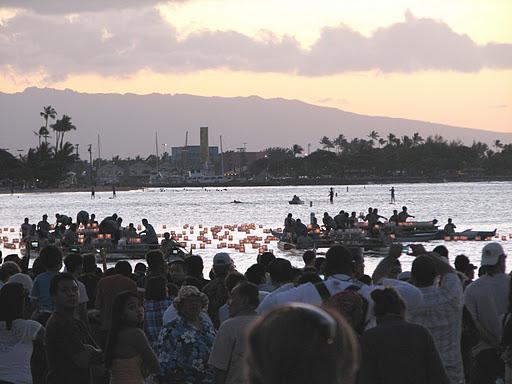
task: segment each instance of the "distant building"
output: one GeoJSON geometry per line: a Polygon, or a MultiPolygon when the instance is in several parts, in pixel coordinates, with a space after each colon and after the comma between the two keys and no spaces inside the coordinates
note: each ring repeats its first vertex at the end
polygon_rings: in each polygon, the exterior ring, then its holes
{"type": "MultiPolygon", "coordinates": [[[[171,147],[171,161],[172,165],[178,169],[183,169],[187,170],[194,169],[201,169],[203,165],[201,153],[201,146],[197,145],[198,146],[192,145],[194,146],[178,147],[171,147]]],[[[208,159],[209,163],[215,163],[219,157],[219,150],[218,146],[208,146],[208,159]]],[[[204,151],[203,153],[203,159],[205,156],[204,151]]]]}
{"type": "Polygon", "coordinates": [[[97,184],[103,185],[118,184],[121,180],[125,174],[125,170],[121,167],[113,163],[109,163],[102,166],[97,170],[97,184]]]}

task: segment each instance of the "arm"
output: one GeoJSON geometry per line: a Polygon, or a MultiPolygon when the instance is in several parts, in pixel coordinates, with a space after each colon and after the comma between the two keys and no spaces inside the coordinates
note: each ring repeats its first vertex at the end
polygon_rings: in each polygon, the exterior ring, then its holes
{"type": "Polygon", "coordinates": [[[372,281],[373,279],[374,284],[379,282],[383,278],[388,276],[392,269],[400,265],[399,258],[401,254],[402,250],[402,244],[398,243],[393,243],[390,247],[388,256],[381,260],[381,261],[377,266],[372,276],[372,281]]]}
{"type": "Polygon", "coordinates": [[[151,347],[147,338],[142,329],[136,328],[134,331],[133,340],[134,346],[138,353],[141,355],[143,367],[146,374],[157,374],[160,370],[160,365],[156,356],[152,348],[151,347]]]}

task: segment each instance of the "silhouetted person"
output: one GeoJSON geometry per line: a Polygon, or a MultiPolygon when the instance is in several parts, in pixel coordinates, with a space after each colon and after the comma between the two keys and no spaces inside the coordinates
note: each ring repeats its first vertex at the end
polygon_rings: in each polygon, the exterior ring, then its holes
{"type": "Polygon", "coordinates": [[[390,190],[391,194],[391,203],[395,203],[396,202],[395,197],[395,190],[393,186],[390,190]]]}
{"type": "Polygon", "coordinates": [[[332,187],[331,186],[329,193],[329,199],[331,204],[333,203],[334,193],[334,191],[332,187]]]}

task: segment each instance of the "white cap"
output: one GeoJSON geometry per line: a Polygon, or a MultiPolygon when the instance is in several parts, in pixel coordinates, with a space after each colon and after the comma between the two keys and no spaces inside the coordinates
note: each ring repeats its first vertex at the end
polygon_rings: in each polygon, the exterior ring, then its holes
{"type": "Polygon", "coordinates": [[[492,266],[497,264],[499,260],[500,256],[505,255],[505,253],[502,247],[499,243],[495,242],[491,242],[484,246],[482,250],[481,262],[481,266],[492,266]]]}
{"type": "Polygon", "coordinates": [[[24,289],[28,291],[30,293],[32,290],[33,284],[32,280],[29,275],[22,273],[17,273],[11,276],[10,276],[6,284],[11,283],[18,283],[22,285],[23,285],[24,289]]]}

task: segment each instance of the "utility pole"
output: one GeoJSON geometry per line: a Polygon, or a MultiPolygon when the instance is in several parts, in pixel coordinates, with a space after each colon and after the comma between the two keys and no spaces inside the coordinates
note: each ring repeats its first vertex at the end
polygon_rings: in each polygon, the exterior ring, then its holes
{"type": "Polygon", "coordinates": [[[158,141],[158,135],[156,131],[155,134],[155,139],[156,157],[156,166],[157,178],[159,174],[159,158],[158,141]]]}
{"type": "Polygon", "coordinates": [[[93,185],[93,172],[92,155],[92,144],[90,144],[88,145],[88,149],[90,160],[90,183],[92,187],[93,185]]]}
{"type": "Polygon", "coordinates": [[[308,157],[310,155],[310,151],[311,145],[312,144],[308,143],[308,157]]]}
{"type": "Polygon", "coordinates": [[[223,177],[224,175],[224,167],[223,150],[222,135],[220,135],[220,145],[221,167],[221,173],[223,177]]]}

